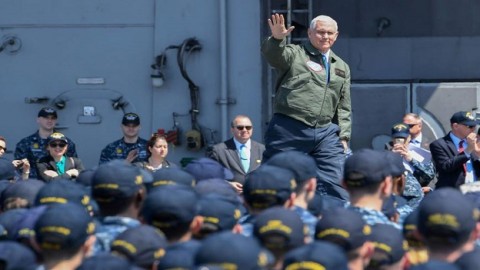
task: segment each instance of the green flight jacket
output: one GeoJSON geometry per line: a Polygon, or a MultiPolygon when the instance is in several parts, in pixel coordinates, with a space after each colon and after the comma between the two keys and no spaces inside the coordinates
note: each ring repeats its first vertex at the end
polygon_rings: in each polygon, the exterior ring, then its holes
{"type": "Polygon", "coordinates": [[[330,50],[329,56],[330,70],[330,80],[327,84],[326,72],[322,61],[321,54],[310,42],[300,45],[286,44],[286,40],[278,40],[270,36],[262,43],[262,52],[269,64],[277,70],[278,79],[275,87],[274,112],[286,115],[313,127],[323,127],[333,122],[339,125],[340,129],[339,138],[349,140],[351,136],[351,110],[350,87],[350,70],[347,64],[330,50]]]}

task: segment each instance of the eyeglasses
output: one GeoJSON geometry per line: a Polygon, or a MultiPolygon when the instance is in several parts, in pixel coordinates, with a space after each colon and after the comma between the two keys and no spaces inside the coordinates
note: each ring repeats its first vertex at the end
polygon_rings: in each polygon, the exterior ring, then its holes
{"type": "Polygon", "coordinates": [[[49,146],[53,148],[58,147],[63,148],[68,144],[64,143],[50,143],[49,146]]]}
{"type": "Polygon", "coordinates": [[[415,126],[420,124],[406,124],[409,128],[413,128],[415,126]]]}
{"type": "Polygon", "coordinates": [[[241,130],[240,131],[245,129],[249,131],[250,130],[252,129],[252,126],[236,126],[237,130],[241,130]]]}
{"type": "Polygon", "coordinates": [[[0,146],[0,150],[4,150],[6,153],[7,149],[7,148],[2,146],[0,146]]]}

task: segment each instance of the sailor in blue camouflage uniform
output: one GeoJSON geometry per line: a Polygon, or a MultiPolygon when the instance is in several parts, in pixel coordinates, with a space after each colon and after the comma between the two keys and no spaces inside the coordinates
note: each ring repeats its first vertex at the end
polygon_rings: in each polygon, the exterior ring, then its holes
{"type": "Polygon", "coordinates": [[[123,117],[121,126],[123,134],[122,138],[109,144],[102,150],[99,164],[102,164],[112,160],[119,159],[125,160],[129,163],[148,161],[147,145],[148,141],[139,137],[140,123],[140,119],[138,115],[134,113],[126,113],[123,117]]]}
{"type": "MultiPolygon", "coordinates": [[[[46,148],[48,141],[48,137],[55,132],[55,126],[57,122],[57,114],[56,110],[50,107],[44,107],[39,111],[37,121],[39,129],[35,133],[22,139],[17,143],[14,155],[15,160],[28,159],[30,166],[30,171],[29,178],[38,178],[38,173],[36,164],[38,160],[44,156],[48,155],[46,148]]],[[[73,141],[69,138],[67,138],[68,144],[68,149],[66,153],[67,157],[77,157],[75,145],[73,141]]]]}
{"type": "Polygon", "coordinates": [[[276,206],[282,206],[288,208],[292,206],[294,197],[292,195],[296,187],[295,176],[291,171],[280,167],[264,164],[257,169],[246,176],[246,180],[243,187],[243,193],[244,201],[249,213],[241,218],[239,221],[242,227],[242,234],[246,236],[252,236],[253,232],[253,225],[256,219],[256,216],[266,209],[276,206]]]}
{"type": "Polygon", "coordinates": [[[414,158],[413,152],[409,148],[409,142],[410,138],[409,127],[402,123],[393,125],[392,130],[392,142],[390,143],[392,152],[400,154],[402,156],[406,175],[406,181],[404,190],[402,196],[407,200],[407,204],[412,208],[415,209],[423,198],[423,191],[420,182],[428,183],[435,178],[434,164],[430,161],[423,161],[421,162],[414,158]]]}
{"type": "Polygon", "coordinates": [[[294,192],[296,194],[294,204],[293,210],[299,215],[303,222],[308,227],[310,238],[313,239],[315,231],[315,228],[318,218],[311,213],[308,209],[309,202],[314,199],[317,184],[316,173],[316,163],[313,157],[301,152],[292,150],[282,152],[275,155],[268,160],[266,164],[288,169],[295,174],[295,179],[297,186],[294,192]]]}
{"type": "Polygon", "coordinates": [[[137,218],[146,195],[146,189],[143,182],[143,177],[139,168],[126,164],[122,161],[110,161],[112,162],[100,165],[95,172],[92,179],[92,197],[98,204],[101,216],[101,224],[96,233],[97,240],[95,244],[93,253],[96,254],[102,251],[109,251],[112,242],[119,234],[128,229],[139,226],[140,222],[137,218]]]}
{"type": "Polygon", "coordinates": [[[381,212],[384,200],[392,194],[392,186],[391,167],[383,152],[367,149],[361,149],[347,159],[344,166],[344,176],[343,183],[350,195],[350,205],[346,207],[352,209],[360,213],[367,224],[372,226],[376,224],[389,224],[401,230],[399,225],[389,220],[387,216],[381,212]]]}

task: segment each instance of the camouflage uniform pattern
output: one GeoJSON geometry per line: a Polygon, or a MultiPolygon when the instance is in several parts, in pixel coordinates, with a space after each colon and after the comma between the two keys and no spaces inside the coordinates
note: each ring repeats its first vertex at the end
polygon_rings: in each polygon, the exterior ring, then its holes
{"type": "Polygon", "coordinates": [[[309,239],[314,239],[315,229],[316,224],[318,220],[317,218],[308,211],[298,206],[294,206],[294,209],[293,209],[299,216],[308,229],[308,234],[311,238],[309,239]]]}
{"type": "Polygon", "coordinates": [[[401,206],[396,209],[399,215],[399,217],[398,224],[403,225],[404,222],[406,217],[414,211],[414,209],[407,204],[401,206]]]}
{"type": "Polygon", "coordinates": [[[435,175],[434,167],[432,162],[422,163],[417,161],[413,159],[410,163],[413,173],[408,170],[407,171],[405,188],[403,193],[403,197],[407,200],[407,204],[414,209],[418,206],[424,195],[418,178],[422,178],[424,180],[429,182],[434,179],[435,175]]]}
{"type": "Polygon", "coordinates": [[[108,216],[103,219],[101,225],[97,230],[95,235],[97,237],[95,245],[94,244],[93,254],[97,254],[101,252],[109,252],[111,243],[119,234],[130,228],[140,226],[140,222],[138,220],[126,217],[112,216],[108,216]]]}
{"type": "Polygon", "coordinates": [[[239,219],[238,223],[241,225],[242,229],[242,233],[244,236],[251,237],[253,234],[253,229],[255,220],[255,216],[248,214],[239,219]]]}
{"type": "MultiPolygon", "coordinates": [[[[14,155],[14,159],[18,160],[26,158],[30,164],[30,173],[29,177],[38,179],[38,172],[36,162],[41,158],[48,155],[46,148],[48,140],[41,138],[38,131],[30,136],[24,138],[17,143],[14,155]]],[[[68,144],[68,148],[66,154],[69,157],[78,157],[76,151],[75,144],[71,139],[67,138],[68,144]]]]}
{"type": "Polygon", "coordinates": [[[402,229],[400,225],[389,220],[386,215],[379,211],[372,209],[362,208],[349,205],[347,208],[351,209],[361,214],[361,215],[364,220],[368,225],[372,226],[376,224],[384,224],[391,225],[396,228],[400,230],[402,229]]]}
{"type": "Polygon", "coordinates": [[[133,144],[129,144],[124,142],[123,138],[109,144],[102,150],[99,165],[116,159],[126,159],[129,152],[135,149],[139,150],[137,158],[132,161],[132,163],[139,162],[143,162],[148,160],[147,144],[147,140],[140,138],[138,138],[137,142],[133,144]]]}

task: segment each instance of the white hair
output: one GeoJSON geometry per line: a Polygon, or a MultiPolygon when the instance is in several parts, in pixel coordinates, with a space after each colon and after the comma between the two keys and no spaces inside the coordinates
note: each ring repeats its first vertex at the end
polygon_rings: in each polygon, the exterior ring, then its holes
{"type": "Polygon", "coordinates": [[[318,21],[330,24],[333,24],[335,31],[338,31],[338,26],[336,21],[332,18],[326,15],[320,15],[312,19],[312,20],[310,24],[310,29],[313,30],[314,30],[318,21]]]}

